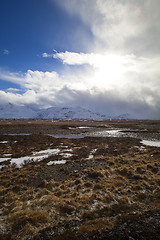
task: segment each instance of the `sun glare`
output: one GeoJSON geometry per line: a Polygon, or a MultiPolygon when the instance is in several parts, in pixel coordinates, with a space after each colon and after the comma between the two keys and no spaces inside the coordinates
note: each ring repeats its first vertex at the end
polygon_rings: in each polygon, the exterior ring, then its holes
{"type": "Polygon", "coordinates": [[[94,59],[94,63],[95,71],[94,76],[92,79],[92,84],[93,84],[100,87],[101,84],[101,87],[108,88],[116,85],[120,85],[122,83],[123,75],[124,71],[125,73],[124,65],[124,61],[123,57],[119,56],[110,55],[108,56],[98,56],[94,59]]]}

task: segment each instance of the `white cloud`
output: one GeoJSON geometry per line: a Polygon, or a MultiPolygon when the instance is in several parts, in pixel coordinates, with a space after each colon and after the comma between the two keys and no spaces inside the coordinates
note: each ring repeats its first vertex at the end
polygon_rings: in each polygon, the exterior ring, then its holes
{"type": "Polygon", "coordinates": [[[44,54],[43,52],[42,57],[47,58],[48,57],[52,57],[52,55],[45,53],[44,54]]]}
{"type": "Polygon", "coordinates": [[[61,60],[64,63],[62,64],[77,65],[87,64],[94,65],[94,58],[99,56],[97,55],[99,54],[94,54],[92,53],[88,54],[84,53],[80,52],[82,53],[70,52],[66,51],[64,52],[57,52],[53,54],[44,53],[43,52],[42,57],[48,58],[46,57],[50,57],[61,60]]]}
{"type": "Polygon", "coordinates": [[[59,0],[58,4],[67,11],[73,16],[79,16],[84,23],[89,27],[94,37],[94,45],[92,49],[93,52],[99,51],[103,52],[105,50],[113,52],[123,53],[132,53],[140,55],[151,55],[159,53],[160,49],[159,36],[160,38],[160,28],[159,24],[160,20],[160,16],[159,12],[160,6],[160,1],[158,0],[92,0],[92,4],[90,0],[64,0],[59,0]]]}
{"type": "Polygon", "coordinates": [[[74,65],[91,64],[92,64],[92,60],[94,56],[93,54],[78,53],[74,52],[70,52],[66,51],[67,52],[62,52],[56,53],[52,55],[54,59],[55,58],[59,59],[65,64],[74,65]]]}
{"type": "Polygon", "coordinates": [[[5,91],[10,92],[20,92],[20,89],[14,88],[9,88],[5,91]]]}
{"type": "MultiPolygon", "coordinates": [[[[89,72],[89,70],[83,68],[78,72],[79,78],[77,82],[86,84],[86,88],[96,87],[101,89],[101,84],[103,85],[103,89],[107,89],[111,87],[114,88],[118,88],[122,90],[122,94],[124,92],[124,88],[130,89],[129,84],[130,86],[134,85],[134,88],[141,89],[144,87],[154,88],[159,82],[160,71],[159,67],[160,57],[149,58],[143,57],[138,57],[132,54],[128,55],[115,55],[111,54],[105,55],[90,53],[90,54],[70,52],[66,51],[66,52],[55,53],[49,56],[59,59],[64,64],[71,65],[79,65],[83,67],[84,63],[91,67],[89,72]]],[[[75,79],[77,77],[73,76],[70,79],[71,85],[74,85],[71,79],[75,79]]],[[[74,70],[72,74],[76,75],[77,74],[74,70]]],[[[64,79],[69,79],[65,74],[64,79]]]]}
{"type": "Polygon", "coordinates": [[[8,55],[10,54],[8,53],[10,53],[8,49],[4,49],[3,52],[3,54],[8,55]]]}

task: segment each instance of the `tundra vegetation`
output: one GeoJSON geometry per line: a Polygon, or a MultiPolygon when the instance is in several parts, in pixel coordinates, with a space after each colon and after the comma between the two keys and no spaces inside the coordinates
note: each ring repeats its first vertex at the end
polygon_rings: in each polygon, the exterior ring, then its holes
{"type": "MultiPolygon", "coordinates": [[[[15,239],[32,239],[36,240],[41,239],[53,239],[55,240],[66,239],[160,239],[160,233],[160,151],[159,147],[143,146],[138,134],[137,138],[128,136],[116,137],[99,137],[69,138],[57,138],[43,134],[32,132],[32,135],[13,135],[1,134],[0,137],[0,210],[1,214],[0,223],[0,239],[4,240],[15,239]],[[39,152],[48,149],[57,149],[60,150],[39,161],[34,161],[31,159],[18,166],[11,164],[11,159],[27,156],[32,156],[33,152],[39,152]],[[8,157],[8,161],[3,157],[8,157]],[[62,164],[61,160],[66,160],[62,164]]],[[[49,125],[49,123],[43,123],[42,131],[48,132],[53,126],[53,132],[56,127],[64,131],[75,128],[81,124],[92,127],[95,131],[96,125],[100,129],[104,123],[89,122],[69,122],[65,121],[61,124],[57,122],[58,125],[49,125]]],[[[11,131],[18,133],[18,129],[22,130],[38,128],[38,123],[19,123],[4,124],[5,121],[0,124],[0,128],[3,133],[11,131]]],[[[159,122],[153,129],[153,124],[142,122],[137,131],[137,122],[135,121],[132,126],[132,133],[141,134],[148,134],[154,136],[158,133],[159,122]]],[[[107,122],[108,127],[126,128],[131,125],[127,121],[107,122]]],[[[83,127],[80,131],[89,131],[83,127]]]]}

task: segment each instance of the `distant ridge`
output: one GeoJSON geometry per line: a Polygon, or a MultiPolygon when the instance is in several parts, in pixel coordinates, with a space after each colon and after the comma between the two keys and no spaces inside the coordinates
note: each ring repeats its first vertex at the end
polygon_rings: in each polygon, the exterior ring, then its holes
{"type": "Polygon", "coordinates": [[[19,106],[14,104],[8,103],[10,104],[2,105],[0,107],[0,119],[112,119],[129,119],[130,115],[129,114],[125,114],[114,117],[103,115],[99,113],[95,113],[87,109],[86,109],[79,107],[73,108],[75,107],[52,107],[45,109],[39,109],[31,106],[25,105],[27,106],[19,106]]]}

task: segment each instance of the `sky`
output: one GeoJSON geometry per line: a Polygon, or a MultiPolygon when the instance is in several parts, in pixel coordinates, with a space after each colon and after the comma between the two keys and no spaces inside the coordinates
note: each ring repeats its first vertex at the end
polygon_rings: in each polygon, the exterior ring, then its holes
{"type": "Polygon", "coordinates": [[[0,0],[0,105],[11,103],[23,106],[28,105],[42,108],[46,108],[54,106],[67,107],[81,107],[110,116],[115,116],[127,113],[136,118],[160,119],[160,24],[160,0],[153,0],[39,0],[0,0]]]}

